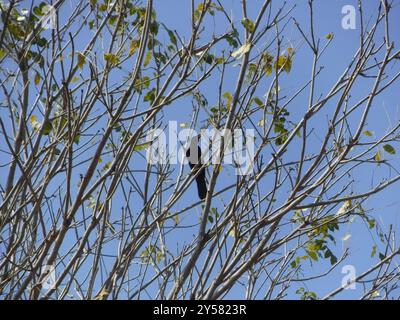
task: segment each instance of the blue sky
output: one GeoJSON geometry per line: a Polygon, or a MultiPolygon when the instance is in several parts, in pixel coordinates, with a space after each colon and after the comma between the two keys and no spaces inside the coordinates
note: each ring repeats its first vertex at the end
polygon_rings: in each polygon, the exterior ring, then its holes
{"type": "MultiPolygon", "coordinates": [[[[315,1],[315,33],[322,43],[326,42],[325,36],[329,33],[334,32],[334,39],[318,65],[324,66],[316,86],[316,97],[326,93],[346,67],[358,48],[359,42],[359,18],[357,14],[357,27],[354,31],[341,28],[342,10],[343,5],[358,5],[356,0],[315,1]]],[[[349,264],[354,266],[358,274],[364,271],[379,260],[378,256],[370,257],[373,244],[381,246],[375,232],[370,230],[360,218],[351,223],[343,225],[337,235],[337,244],[334,248],[334,253],[338,256],[348,247],[351,256],[327,277],[308,282],[307,289],[315,292],[321,297],[340,286],[343,275],[341,271],[342,265],[349,264]],[[339,240],[346,234],[352,234],[347,241],[339,240]]],[[[291,20],[284,29],[284,40],[283,47],[293,47],[296,51],[291,72],[284,75],[280,81],[281,93],[290,96],[311,76],[312,54],[291,20]]],[[[399,121],[399,83],[397,82],[385,93],[375,99],[367,127],[377,138],[387,132],[388,128],[399,121]]],[[[376,219],[378,224],[386,231],[391,223],[398,229],[400,222],[398,192],[398,185],[394,185],[383,192],[364,203],[364,209],[376,219]]],[[[190,21],[190,0],[154,0],[158,19],[179,34],[182,39],[187,39],[191,32],[190,21]]],[[[180,216],[181,227],[170,234],[167,243],[173,253],[175,248],[191,242],[196,235],[197,227],[189,227],[197,223],[202,209],[198,206],[180,216]]],[[[355,181],[352,191],[358,193],[367,190],[371,185],[375,185],[384,177],[392,177],[396,174],[385,167],[372,164],[355,170],[352,177],[355,181]]],[[[192,114],[191,98],[187,97],[167,107],[163,113],[164,121],[175,120],[181,123],[190,121],[192,114]]],[[[304,30],[309,31],[309,16],[307,0],[288,0],[286,8],[294,7],[290,15],[296,19],[304,30]]],[[[226,22],[218,13],[213,17],[207,17],[207,28],[202,36],[206,41],[214,34],[220,34],[228,30],[226,22]]],[[[307,105],[308,90],[289,105],[289,109],[292,119],[297,120],[303,115],[307,105]]],[[[218,99],[218,91],[216,85],[219,75],[208,80],[200,87],[212,106],[218,99]]],[[[400,24],[400,2],[396,0],[392,13],[391,30],[392,40],[399,44],[400,24]]],[[[240,0],[225,0],[221,2],[230,13],[236,25],[240,25],[242,14],[240,0]]],[[[174,213],[192,204],[197,194],[194,183],[189,190],[173,208],[174,213]]],[[[305,265],[304,277],[317,275],[329,268],[329,261],[320,261],[311,265],[305,265]]],[[[351,102],[355,102],[368,91],[372,83],[372,79],[363,79],[352,93],[351,102]]],[[[238,66],[228,70],[223,90],[233,92],[239,70],[238,66]]],[[[217,184],[216,191],[233,182],[236,178],[230,169],[226,168],[217,184]]],[[[331,114],[329,108],[311,123],[319,133],[327,126],[326,118],[331,114]]],[[[376,14],[377,0],[363,1],[365,21],[376,14]]],[[[263,1],[252,0],[248,2],[248,17],[254,20],[263,1]]],[[[117,84],[128,74],[130,65],[125,64],[122,69],[112,74],[112,81],[117,84]]],[[[356,290],[347,290],[336,297],[342,299],[359,297],[362,289],[359,285],[356,290]]],[[[217,197],[214,206],[220,209],[230,200],[231,194],[228,192],[217,197]]],[[[239,284],[225,298],[244,298],[244,290],[239,284]]],[[[135,155],[131,163],[139,167],[145,168],[146,162],[142,155],[135,155]]],[[[83,33],[78,35],[77,50],[82,50],[86,44],[87,34],[83,33]]],[[[304,284],[298,283],[289,290],[288,298],[299,298],[295,291],[304,284]]],[[[201,112],[199,121],[194,128],[198,130],[204,127],[204,121],[207,116],[205,112],[201,112]]],[[[104,252],[114,254],[116,249],[115,242],[104,245],[104,252]]],[[[85,171],[85,164],[81,164],[75,173],[74,181],[79,182],[79,174],[85,171]]],[[[268,175],[261,183],[266,190],[273,185],[268,175]]],[[[258,89],[257,95],[262,96],[271,83],[267,82],[258,89]]],[[[120,189],[115,196],[114,204],[123,203],[123,197],[120,189]]],[[[318,136],[312,136],[310,149],[318,148],[318,136]]],[[[0,167],[0,183],[4,185],[6,167],[0,167]]],[[[71,10],[75,2],[69,0],[61,10],[71,10]]],[[[288,152],[288,159],[298,156],[296,147],[288,152]]],[[[139,212],[143,206],[135,197],[138,202],[133,203],[132,208],[139,212]]],[[[97,126],[88,130],[88,134],[102,129],[100,121],[97,126]]],[[[286,193],[282,191],[278,196],[279,201],[285,200],[286,193]]],[[[114,258],[105,259],[105,266],[111,266],[114,258]]],[[[396,166],[399,153],[390,157],[396,166]]],[[[116,210],[112,216],[117,220],[120,216],[120,212],[116,210]]],[[[73,244],[67,241],[63,250],[67,250],[73,244]]],[[[283,2],[273,1],[274,10],[283,2]]],[[[94,146],[85,151],[84,157],[94,150],[94,146]]],[[[136,178],[142,182],[143,174],[137,173],[136,178]]],[[[107,162],[109,157],[105,154],[102,161],[107,162]]],[[[377,33],[383,38],[382,27],[377,33]]],[[[2,158],[0,164],[3,165],[8,159],[2,158]]],[[[32,92],[32,102],[38,93],[32,92]]],[[[399,144],[393,144],[397,149],[399,144]]],[[[187,166],[183,169],[188,172],[187,166]]]]}
{"type": "MultiPolygon", "coordinates": [[[[342,28],[342,7],[346,5],[354,5],[357,9],[357,1],[344,0],[334,1],[315,1],[314,14],[316,36],[324,43],[324,38],[329,32],[334,32],[334,41],[319,63],[325,67],[317,84],[316,95],[326,93],[328,88],[334,83],[346,67],[358,48],[359,44],[359,31],[360,21],[357,13],[355,30],[347,30],[342,28]]],[[[379,243],[374,231],[370,232],[364,223],[360,220],[347,225],[343,226],[338,234],[338,241],[335,251],[338,256],[345,248],[349,248],[350,256],[340,267],[333,271],[331,275],[308,283],[308,290],[316,292],[319,296],[323,296],[340,285],[342,278],[341,267],[346,264],[354,265],[357,274],[363,272],[379,259],[370,257],[372,245],[379,243]],[[351,234],[350,239],[344,242],[340,240],[347,233],[351,234]]],[[[296,53],[291,72],[280,83],[281,89],[291,93],[311,75],[312,54],[305,44],[293,23],[289,22],[285,31],[285,40],[296,48],[296,53]]],[[[396,83],[388,92],[376,99],[368,125],[368,129],[372,131],[378,136],[386,132],[390,125],[399,121],[399,83],[396,83]]],[[[398,193],[398,186],[394,185],[377,196],[372,198],[365,203],[365,207],[377,220],[385,231],[391,223],[398,229],[400,222],[398,193]]],[[[155,1],[159,20],[168,21],[168,27],[184,34],[190,32],[190,21],[187,13],[190,11],[190,1],[174,0],[170,1],[155,1]]],[[[361,192],[365,187],[377,182],[381,176],[390,174],[387,169],[374,165],[356,171],[354,177],[356,181],[353,192],[361,192]]],[[[287,8],[295,6],[291,14],[300,24],[303,30],[309,31],[310,22],[307,1],[287,1],[287,8]]],[[[391,28],[392,41],[398,42],[400,35],[400,19],[396,19],[400,13],[400,4],[394,0],[395,6],[392,13],[391,28]]],[[[240,1],[231,0],[221,2],[226,8],[230,8],[234,21],[239,22],[242,16],[240,1]]],[[[363,1],[364,19],[366,21],[375,14],[379,0],[363,1]]],[[[254,20],[263,1],[248,1],[248,17],[254,20]]],[[[306,274],[310,276],[318,274],[327,268],[329,264],[323,263],[317,263],[307,270],[306,274]]],[[[361,290],[360,286],[355,290],[347,290],[336,297],[342,299],[359,297],[361,290]]],[[[223,30],[224,26],[217,17],[209,19],[209,23],[217,30],[223,30]]],[[[171,118],[184,119],[188,116],[180,112],[181,106],[177,105],[175,114],[171,109],[171,118]]],[[[235,85],[236,76],[228,77],[225,82],[225,87],[233,89],[235,85]]],[[[238,288],[233,292],[227,297],[238,298],[244,297],[242,290],[238,288]]],[[[307,105],[307,95],[303,95],[297,102],[301,116],[301,104],[307,105]]],[[[364,94],[362,88],[352,92],[353,97],[364,94]]],[[[298,298],[292,289],[289,298],[298,298]]],[[[296,110],[291,106],[290,113],[296,116],[296,110]]],[[[281,5],[281,1],[274,1],[273,6],[281,5]]],[[[365,81],[365,85],[370,87],[372,81],[365,81]]],[[[210,95],[214,88],[207,88],[210,95]]],[[[399,159],[396,155],[390,157],[394,160],[399,159]]],[[[379,32],[383,38],[382,28],[379,32]]],[[[319,125],[327,125],[320,121],[319,125]]]]}

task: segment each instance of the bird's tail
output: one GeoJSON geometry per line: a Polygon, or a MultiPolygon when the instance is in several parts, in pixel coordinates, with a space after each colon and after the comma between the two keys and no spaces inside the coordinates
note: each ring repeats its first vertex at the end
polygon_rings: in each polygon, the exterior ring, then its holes
{"type": "Polygon", "coordinates": [[[198,192],[198,195],[201,200],[204,200],[206,198],[207,192],[207,188],[206,184],[205,179],[202,179],[200,175],[199,175],[196,180],[198,192]]]}

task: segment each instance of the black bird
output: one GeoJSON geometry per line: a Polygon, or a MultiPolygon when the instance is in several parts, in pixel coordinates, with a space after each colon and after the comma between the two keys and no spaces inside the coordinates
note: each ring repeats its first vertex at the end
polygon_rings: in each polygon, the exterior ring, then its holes
{"type": "Polygon", "coordinates": [[[196,182],[198,191],[198,195],[201,200],[205,200],[207,193],[207,187],[205,173],[205,167],[202,167],[201,154],[201,149],[198,145],[198,138],[192,138],[190,145],[186,152],[186,156],[188,159],[190,168],[193,170],[194,174],[197,174],[196,178],[196,182]],[[191,155],[191,149],[195,153],[196,147],[197,145],[197,154],[191,155]]]}

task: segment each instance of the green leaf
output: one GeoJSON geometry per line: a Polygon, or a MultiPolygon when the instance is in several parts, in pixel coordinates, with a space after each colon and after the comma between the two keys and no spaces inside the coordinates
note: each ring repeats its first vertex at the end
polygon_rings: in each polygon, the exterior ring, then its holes
{"type": "Polygon", "coordinates": [[[42,16],[46,13],[42,10],[48,5],[44,2],[42,2],[39,4],[40,5],[33,8],[33,12],[38,16],[42,16]]]}
{"type": "Polygon", "coordinates": [[[172,43],[175,45],[177,45],[177,41],[176,37],[172,31],[170,30],[167,31],[171,42],[172,43]]]}
{"type": "Polygon", "coordinates": [[[148,51],[145,57],[144,64],[145,67],[149,64],[151,59],[152,53],[151,51],[148,51]]]}
{"type": "Polygon", "coordinates": [[[335,34],[331,32],[329,33],[324,37],[329,40],[333,39],[334,35],[335,34]]]}
{"type": "Polygon", "coordinates": [[[147,143],[139,144],[135,145],[134,150],[135,151],[141,151],[147,149],[151,144],[151,142],[145,142],[147,143]]]}
{"type": "Polygon", "coordinates": [[[325,251],[324,258],[328,258],[332,256],[332,252],[328,249],[325,251]]]}
{"type": "Polygon", "coordinates": [[[377,246],[375,244],[372,248],[371,255],[370,255],[372,259],[375,255],[377,250],[377,246]]]}
{"type": "Polygon", "coordinates": [[[312,260],[317,261],[318,259],[317,253],[313,251],[308,251],[308,254],[312,260]]]}
{"type": "Polygon", "coordinates": [[[203,59],[206,63],[211,65],[214,61],[214,57],[215,59],[214,55],[206,53],[205,55],[204,53],[203,59]]]}
{"type": "Polygon", "coordinates": [[[212,2],[210,4],[210,8],[212,8],[218,11],[222,12],[224,11],[222,7],[212,2]]]}
{"type": "Polygon", "coordinates": [[[108,9],[108,5],[105,3],[101,4],[99,7],[99,11],[104,12],[108,9]]]}
{"type": "Polygon", "coordinates": [[[228,35],[225,37],[226,41],[230,44],[229,45],[235,48],[236,48],[238,47],[238,43],[232,36],[228,35]]]}
{"type": "Polygon", "coordinates": [[[392,155],[396,153],[396,151],[391,145],[387,144],[386,143],[383,147],[383,148],[387,153],[392,154],[392,155]]]}
{"type": "Polygon", "coordinates": [[[260,99],[256,97],[255,99],[254,97],[254,101],[260,108],[264,106],[264,104],[260,99]]]}
{"type": "Polygon", "coordinates": [[[224,57],[217,57],[219,58],[215,58],[215,62],[218,64],[223,64],[225,61],[224,57]]]}
{"type": "Polygon", "coordinates": [[[209,110],[213,113],[214,113],[214,114],[219,112],[219,109],[217,107],[213,107],[209,110]]]}
{"type": "Polygon", "coordinates": [[[48,43],[46,38],[42,37],[35,41],[35,43],[40,47],[45,47],[47,44],[48,43]]]}
{"type": "Polygon", "coordinates": [[[230,92],[225,92],[223,95],[224,99],[225,98],[227,102],[227,108],[229,111],[232,105],[232,94],[231,96],[230,92]]]}
{"type": "Polygon", "coordinates": [[[40,16],[42,16],[42,13],[39,7],[38,8],[37,6],[33,8],[33,13],[34,11],[35,15],[40,16]]]}
{"type": "Polygon", "coordinates": [[[120,124],[118,124],[114,126],[113,129],[117,132],[121,132],[122,128],[120,124]]]}
{"type": "Polygon", "coordinates": [[[252,20],[248,18],[243,18],[241,21],[242,24],[249,33],[253,33],[255,29],[255,26],[252,20]]]}
{"type": "Polygon", "coordinates": [[[140,79],[136,79],[135,84],[134,86],[135,90],[141,91],[148,88],[150,84],[150,78],[146,76],[144,76],[144,77],[140,79]]]}
{"type": "Polygon", "coordinates": [[[159,26],[158,22],[154,21],[150,23],[149,28],[150,32],[154,35],[157,35],[158,34],[159,26]]]}
{"type": "Polygon", "coordinates": [[[376,224],[376,220],[374,219],[368,219],[369,228],[372,229],[374,228],[376,224]]]}
{"type": "Polygon", "coordinates": [[[78,134],[74,137],[74,143],[78,145],[80,141],[81,136],[82,135],[78,134]]]}
{"type": "Polygon", "coordinates": [[[53,128],[53,127],[51,123],[52,122],[47,121],[49,122],[46,122],[43,126],[43,135],[49,135],[51,132],[53,128]]]}
{"type": "Polygon", "coordinates": [[[167,62],[167,59],[165,55],[159,52],[155,52],[154,55],[154,59],[155,57],[156,61],[161,63],[164,64],[167,62]]]}
{"type": "Polygon", "coordinates": [[[162,24],[164,28],[167,32],[170,39],[170,42],[176,46],[177,44],[177,40],[175,35],[173,31],[167,28],[165,24],[162,24]]]}
{"type": "Polygon", "coordinates": [[[367,130],[368,131],[364,131],[364,135],[368,137],[374,136],[373,135],[373,133],[372,132],[367,130]]]}
{"type": "Polygon", "coordinates": [[[144,102],[150,102],[152,103],[154,101],[155,97],[155,88],[151,89],[153,90],[148,91],[144,97],[144,102]]]}
{"type": "Polygon", "coordinates": [[[18,39],[23,39],[25,35],[25,33],[23,29],[19,25],[10,23],[9,22],[8,29],[12,35],[18,39]]]}
{"type": "Polygon", "coordinates": [[[118,56],[117,56],[114,54],[110,53],[106,53],[105,55],[104,53],[104,58],[111,66],[115,66],[115,65],[119,64],[119,60],[118,56]]]}

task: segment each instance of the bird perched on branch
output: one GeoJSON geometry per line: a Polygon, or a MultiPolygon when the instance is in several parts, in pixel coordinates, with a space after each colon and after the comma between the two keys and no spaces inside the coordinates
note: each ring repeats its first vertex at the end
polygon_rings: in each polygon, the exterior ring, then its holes
{"type": "Polygon", "coordinates": [[[207,193],[207,187],[205,173],[205,167],[203,167],[201,156],[202,154],[201,149],[198,144],[199,140],[199,137],[195,137],[190,140],[190,145],[186,152],[186,156],[188,159],[190,167],[195,175],[197,174],[196,178],[196,182],[198,191],[198,195],[201,200],[205,200],[207,193]]]}

